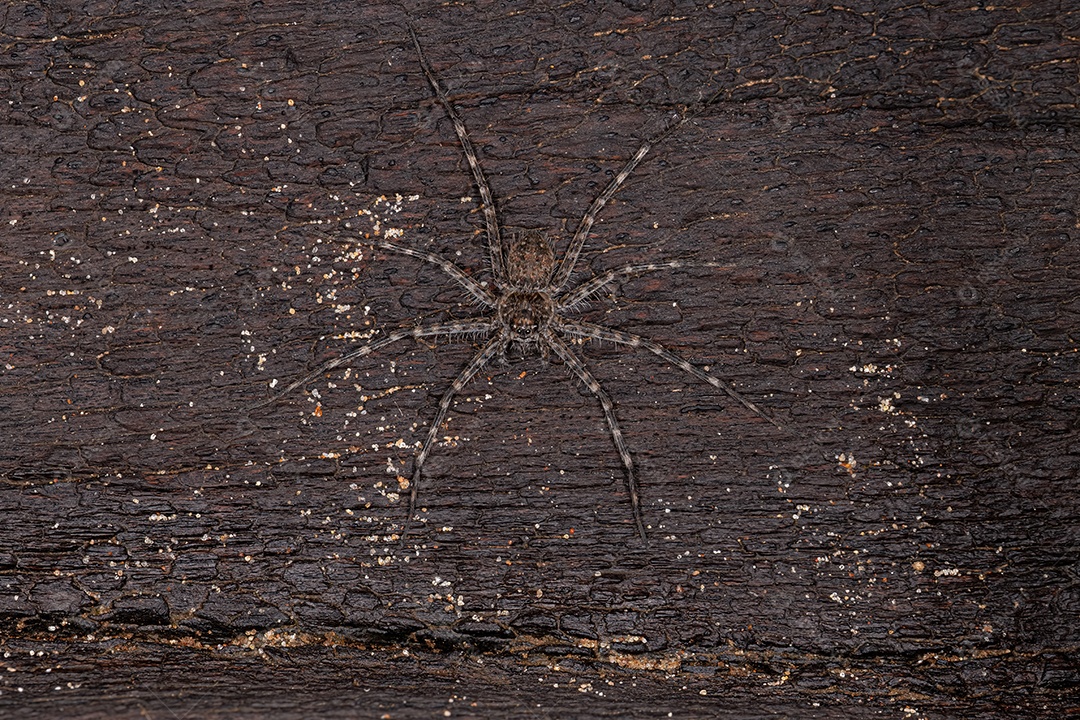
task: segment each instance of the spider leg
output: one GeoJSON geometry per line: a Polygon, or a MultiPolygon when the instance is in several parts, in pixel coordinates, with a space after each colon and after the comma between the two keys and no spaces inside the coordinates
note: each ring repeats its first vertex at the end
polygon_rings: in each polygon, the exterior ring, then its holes
{"type": "Polygon", "coordinates": [[[736,391],[723,381],[693,365],[655,341],[630,333],[615,330],[591,323],[562,321],[554,327],[560,332],[572,337],[597,339],[630,346],[636,348],[643,348],[707,383],[723,391],[729,396],[760,417],[782,430],[786,428],[751,401],[736,391]]]}
{"type": "Polygon", "coordinates": [[[414,469],[411,483],[408,515],[399,541],[403,543],[409,532],[415,511],[419,486],[422,475],[422,467],[433,446],[442,423],[456,394],[505,346],[508,339],[501,333],[492,338],[488,342],[457,377],[440,399],[439,407],[419,452],[414,461],[414,469]]]}
{"type": "Polygon", "coordinates": [[[488,238],[488,247],[492,271],[496,281],[500,285],[505,284],[506,279],[504,250],[497,221],[495,207],[491,191],[461,117],[454,108],[424,54],[415,31],[410,24],[409,32],[417,52],[421,67],[438,100],[450,118],[481,196],[482,204],[488,238]]]}
{"type": "Polygon", "coordinates": [[[648,544],[641,515],[636,467],[624,439],[614,411],[614,406],[610,397],[583,363],[563,341],[547,329],[541,337],[566,364],[600,402],[615,445],[623,464],[636,527],[643,543],[648,544]]]}
{"type": "Polygon", "coordinates": [[[594,199],[582,219],[572,239],[569,247],[552,278],[551,286],[556,290],[561,289],[567,282],[593,224],[601,210],[655,144],[655,140],[647,140],[639,148],[622,169],[598,197],[594,199]]]}
{"type": "Polygon", "coordinates": [[[421,259],[438,266],[460,285],[475,299],[481,304],[487,307],[493,307],[496,302],[495,296],[485,288],[467,275],[455,264],[433,253],[416,250],[385,241],[365,241],[372,245],[401,254],[421,259]]]}
{"type": "Polygon", "coordinates": [[[666,269],[676,269],[690,267],[721,267],[730,269],[731,266],[710,262],[695,262],[683,260],[673,260],[656,263],[633,264],[609,271],[596,276],[574,288],[569,289],[557,302],[556,311],[560,313],[572,309],[599,291],[619,277],[636,275],[666,269]]]}
{"type": "Polygon", "coordinates": [[[692,110],[687,110],[681,113],[674,113],[676,119],[642,144],[626,164],[601,193],[594,199],[579,224],[568,249],[552,279],[552,288],[557,291],[562,289],[568,281],[589,233],[599,213],[652,148],[678,129],[698,116],[727,92],[720,89],[695,105],[692,110]]]}
{"type": "Polygon", "coordinates": [[[598,194],[581,220],[570,244],[552,279],[551,287],[558,291],[565,286],[575,265],[597,216],[634,170],[637,165],[645,159],[645,155],[662,140],[673,133],[699,114],[715,100],[717,96],[713,96],[691,112],[675,113],[675,120],[643,143],[626,163],[615,177],[613,177],[602,193],[598,194]]]}
{"type": "Polygon", "coordinates": [[[476,320],[400,329],[357,349],[323,363],[314,370],[290,384],[284,389],[267,400],[255,405],[253,410],[272,404],[295,389],[307,383],[328,371],[370,354],[393,343],[410,337],[417,338],[441,335],[455,336],[491,332],[491,322],[476,320]]]}

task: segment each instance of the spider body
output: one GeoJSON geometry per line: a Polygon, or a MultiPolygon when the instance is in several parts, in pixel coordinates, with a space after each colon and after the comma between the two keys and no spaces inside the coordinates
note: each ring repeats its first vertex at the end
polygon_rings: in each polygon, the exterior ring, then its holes
{"type": "Polygon", "coordinates": [[[691,263],[679,260],[629,265],[596,275],[574,286],[570,281],[577,260],[599,212],[656,143],[712,103],[717,95],[701,103],[695,111],[679,114],[667,128],[641,146],[590,205],[560,259],[547,235],[537,230],[513,231],[504,239],[498,221],[492,194],[464,125],[424,55],[418,39],[410,30],[421,68],[440,105],[449,116],[481,196],[493,282],[489,286],[477,282],[455,264],[435,254],[383,241],[371,242],[377,247],[435,264],[462,287],[488,314],[456,322],[401,328],[326,363],[288,386],[264,405],[327,372],[403,339],[428,337],[461,338],[470,336],[486,338],[485,343],[442,395],[437,412],[415,458],[410,490],[409,513],[400,537],[404,540],[415,512],[423,465],[435,444],[441,425],[456,395],[493,359],[505,361],[508,347],[535,348],[545,360],[553,352],[599,402],[626,475],[627,488],[636,529],[643,542],[647,541],[640,505],[636,464],[628,449],[615,413],[613,401],[567,342],[594,339],[648,351],[714,387],[773,425],[782,427],[756,405],[722,381],[648,338],[567,317],[579,306],[619,278],[684,267],[723,267],[716,263],[691,263]]]}
{"type": "Polygon", "coordinates": [[[541,354],[546,358],[547,347],[542,343],[542,336],[556,318],[556,305],[550,291],[550,280],[556,266],[554,252],[546,236],[536,229],[512,234],[506,252],[506,277],[496,304],[495,324],[507,330],[507,340],[518,345],[541,344],[541,354]]]}
{"type": "Polygon", "coordinates": [[[511,237],[506,250],[506,277],[504,281],[510,291],[531,291],[551,290],[550,285],[556,266],[554,250],[547,236],[539,230],[530,229],[510,233],[511,237]]]}
{"type": "Polygon", "coordinates": [[[511,290],[498,299],[496,309],[496,323],[509,329],[509,339],[521,343],[535,343],[550,326],[555,317],[555,305],[549,293],[536,290],[511,290]]]}

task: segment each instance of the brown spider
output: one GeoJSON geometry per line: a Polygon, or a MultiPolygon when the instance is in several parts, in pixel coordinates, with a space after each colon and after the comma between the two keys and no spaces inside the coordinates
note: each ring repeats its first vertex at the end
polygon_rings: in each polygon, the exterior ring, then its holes
{"type": "Polygon", "coordinates": [[[438,432],[454,398],[478,372],[496,357],[505,361],[509,345],[537,349],[545,359],[553,351],[599,401],[623,465],[636,528],[643,542],[648,543],[641,514],[636,466],[623,437],[611,398],[564,339],[595,339],[647,350],[720,390],[779,429],[780,424],[724,382],[693,365],[656,342],[637,335],[564,317],[617,278],[661,270],[695,266],[720,267],[715,263],[691,263],[679,260],[629,265],[600,274],[574,287],[567,284],[598,213],[657,142],[701,112],[716,99],[719,93],[698,104],[694,111],[680,114],[664,130],[642,144],[618,174],[589,206],[560,261],[557,257],[548,236],[537,230],[514,231],[505,239],[500,230],[492,194],[466,128],[426,58],[414,30],[408,28],[423,71],[438,101],[451,119],[481,197],[493,285],[490,289],[469,277],[455,264],[434,254],[383,241],[372,241],[372,245],[437,265],[490,313],[480,317],[451,323],[422,325],[400,329],[325,363],[287,387],[262,405],[272,402],[330,370],[346,364],[406,338],[481,336],[488,340],[442,395],[439,407],[414,462],[407,518],[400,538],[406,538],[415,513],[423,465],[436,440],[438,432]]]}

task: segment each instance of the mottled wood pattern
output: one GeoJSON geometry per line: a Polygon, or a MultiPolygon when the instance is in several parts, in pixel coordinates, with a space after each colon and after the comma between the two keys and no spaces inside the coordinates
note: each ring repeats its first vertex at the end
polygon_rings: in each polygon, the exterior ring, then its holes
{"type": "Polygon", "coordinates": [[[28,1],[0,7],[0,475],[0,715],[15,717],[584,717],[1059,717],[1080,707],[1077,444],[1078,217],[1080,13],[1064,4],[904,4],[470,3],[409,9],[372,3],[28,1]],[[470,293],[432,263],[355,241],[391,242],[450,260],[484,283],[485,221],[453,128],[417,66],[406,19],[467,123],[506,227],[550,228],[562,252],[590,203],[673,111],[723,90],[716,103],[656,146],[602,211],[582,251],[579,280],[629,265],[677,260],[720,265],[612,278],[581,316],[585,321],[652,338],[725,380],[793,432],[785,432],[649,352],[592,341],[573,346],[611,397],[640,471],[648,548],[637,541],[618,458],[597,401],[557,358],[490,365],[460,392],[426,466],[421,515],[403,548],[392,538],[409,502],[405,478],[441,393],[478,350],[477,340],[430,348],[422,337],[361,359],[271,406],[255,407],[319,363],[411,322],[456,323],[472,314],[470,293]]]}

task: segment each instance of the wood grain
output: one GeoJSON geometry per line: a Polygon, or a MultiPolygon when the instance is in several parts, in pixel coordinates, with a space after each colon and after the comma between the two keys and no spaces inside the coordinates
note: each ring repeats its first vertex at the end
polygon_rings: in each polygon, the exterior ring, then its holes
{"type": "Polygon", "coordinates": [[[980,9],[969,3],[881,6],[491,3],[431,7],[408,16],[469,129],[507,227],[548,228],[565,244],[583,210],[667,113],[725,87],[728,97],[657,146],[601,215],[584,250],[580,279],[630,263],[686,259],[725,265],[629,278],[590,304],[580,317],[657,340],[726,380],[782,422],[783,431],[649,354],[588,342],[578,350],[610,396],[638,464],[648,549],[637,543],[620,467],[599,406],[560,363],[529,358],[487,371],[464,390],[427,465],[420,521],[400,548],[412,456],[442,393],[476,346],[406,343],[262,409],[253,408],[286,383],[375,332],[474,315],[466,295],[428,264],[354,243],[365,235],[444,255],[485,281],[477,196],[446,115],[429,95],[397,4],[192,2],[183,4],[24,2],[0,9],[0,147],[0,473],[0,714],[21,717],[367,717],[658,717],[1048,717],[1078,711],[1077,340],[1077,14],[1048,3],[980,9]]]}

